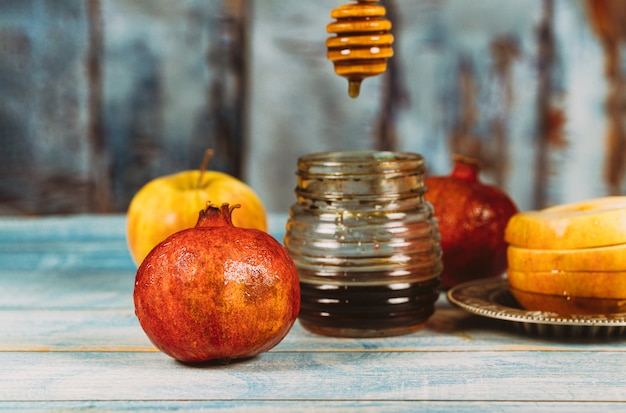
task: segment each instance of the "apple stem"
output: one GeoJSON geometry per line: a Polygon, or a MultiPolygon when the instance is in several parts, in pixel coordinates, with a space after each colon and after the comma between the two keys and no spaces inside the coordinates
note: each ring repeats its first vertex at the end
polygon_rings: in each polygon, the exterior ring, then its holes
{"type": "Polygon", "coordinates": [[[201,188],[202,178],[204,174],[204,173],[207,169],[210,162],[214,154],[214,150],[212,149],[207,149],[205,152],[203,160],[200,168],[200,172],[197,183],[197,188],[201,188]]]}

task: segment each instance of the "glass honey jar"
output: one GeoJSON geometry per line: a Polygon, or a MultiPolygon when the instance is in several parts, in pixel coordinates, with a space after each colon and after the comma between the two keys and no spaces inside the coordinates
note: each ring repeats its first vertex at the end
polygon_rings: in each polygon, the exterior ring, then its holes
{"type": "Polygon", "coordinates": [[[298,159],[296,201],[290,208],[284,242],[297,267],[300,279],[302,300],[299,321],[305,329],[318,334],[341,337],[378,337],[406,334],[421,329],[433,313],[439,294],[440,273],[442,269],[440,239],[432,206],[422,197],[426,189],[423,183],[426,168],[424,158],[419,154],[404,152],[361,151],[341,151],[309,154],[298,159]]]}

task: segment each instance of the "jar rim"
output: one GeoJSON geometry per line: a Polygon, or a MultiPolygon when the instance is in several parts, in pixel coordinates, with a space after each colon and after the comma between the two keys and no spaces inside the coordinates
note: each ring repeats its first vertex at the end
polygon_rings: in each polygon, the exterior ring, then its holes
{"type": "Polygon", "coordinates": [[[425,161],[423,156],[417,153],[401,151],[359,150],[332,151],[312,153],[302,156],[298,160],[298,175],[304,174],[309,175],[356,175],[378,173],[386,173],[395,174],[410,171],[417,171],[422,173],[425,168],[425,161]]]}

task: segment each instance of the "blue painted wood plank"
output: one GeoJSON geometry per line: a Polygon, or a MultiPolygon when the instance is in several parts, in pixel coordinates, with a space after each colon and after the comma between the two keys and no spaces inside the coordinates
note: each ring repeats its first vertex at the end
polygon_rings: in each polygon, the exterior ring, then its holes
{"type": "MultiPolygon", "coordinates": [[[[44,216],[35,218],[29,217],[0,217],[0,248],[4,248],[4,244],[21,243],[48,242],[61,243],[66,241],[72,243],[81,242],[126,241],[126,214],[86,214],[81,215],[44,216]]],[[[275,213],[268,213],[268,232],[277,239],[281,239],[284,234],[287,220],[287,214],[275,213]]]]}
{"type": "Polygon", "coordinates": [[[0,248],[4,243],[55,242],[71,241],[70,242],[118,240],[125,238],[125,215],[121,214],[101,215],[88,214],[84,215],[70,215],[35,217],[0,217],[0,248]]]}
{"type": "Polygon", "coordinates": [[[0,270],[0,309],[99,309],[132,308],[133,304],[132,298],[135,275],[134,271],[125,269],[121,270],[77,269],[71,269],[57,270],[18,270],[0,270]]]}
{"type": "Polygon", "coordinates": [[[202,411],[232,413],[266,412],[285,413],[335,412],[352,413],[375,413],[386,412],[409,413],[451,413],[490,413],[494,412],[523,413],[531,412],[536,413],[561,411],[571,413],[587,413],[592,410],[605,413],[622,412],[626,410],[626,403],[604,402],[531,402],[519,401],[515,402],[497,401],[490,402],[480,401],[354,401],[327,401],[323,400],[273,401],[258,400],[254,401],[199,401],[179,400],[177,401],[105,401],[17,402],[0,402],[0,411],[23,412],[48,412],[52,411],[75,412],[89,411],[129,413],[175,411],[202,411]]]}
{"type": "MultiPolygon", "coordinates": [[[[468,351],[489,353],[495,355],[499,352],[524,351],[528,352],[543,351],[557,351],[571,353],[574,358],[576,352],[617,352],[626,354],[626,340],[592,341],[572,341],[527,336],[501,327],[489,327],[477,320],[466,321],[468,316],[458,309],[439,308],[425,329],[410,335],[372,339],[357,339],[325,337],[309,333],[297,322],[286,338],[271,351],[280,352],[464,352],[468,351]]],[[[139,325],[131,306],[119,309],[83,309],[51,308],[35,310],[16,309],[12,310],[0,310],[0,351],[54,351],[61,352],[124,351],[155,351],[139,325]]]]}
{"type": "Polygon", "coordinates": [[[626,402],[626,353],[584,352],[575,357],[568,353],[550,352],[502,352],[495,354],[487,352],[429,352],[417,353],[395,352],[382,353],[368,352],[269,352],[255,358],[226,365],[191,367],[176,362],[161,353],[57,353],[1,352],[0,363],[6,373],[0,376],[0,400],[10,401],[163,400],[357,400],[456,401],[509,401],[530,400],[547,402],[562,401],[599,401],[626,402]]]}
{"type": "Polygon", "coordinates": [[[59,270],[68,269],[81,270],[126,269],[133,272],[136,268],[125,244],[117,241],[113,242],[102,241],[100,242],[89,242],[36,244],[18,243],[5,246],[0,250],[0,269],[5,270],[59,270]]]}
{"type": "Polygon", "coordinates": [[[156,351],[139,325],[133,309],[115,310],[110,309],[96,310],[69,310],[63,309],[25,310],[0,310],[0,352],[42,352],[59,351],[64,352],[73,351],[77,352],[96,351],[156,351]]]}

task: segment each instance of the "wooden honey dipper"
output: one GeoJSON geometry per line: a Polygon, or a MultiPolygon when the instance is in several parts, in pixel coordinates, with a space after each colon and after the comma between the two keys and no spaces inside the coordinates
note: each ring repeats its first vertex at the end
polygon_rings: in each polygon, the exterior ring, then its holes
{"type": "Polygon", "coordinates": [[[335,71],[338,75],[346,77],[349,83],[348,93],[353,98],[359,97],[361,81],[366,77],[378,75],[386,71],[387,65],[387,59],[393,56],[392,44],[394,39],[393,35],[389,33],[392,25],[390,21],[384,18],[386,11],[384,7],[376,4],[379,0],[356,0],[357,4],[343,5],[333,10],[329,13],[336,21],[327,25],[327,32],[337,34],[327,39],[326,44],[328,49],[327,58],[333,62],[335,71]]]}

